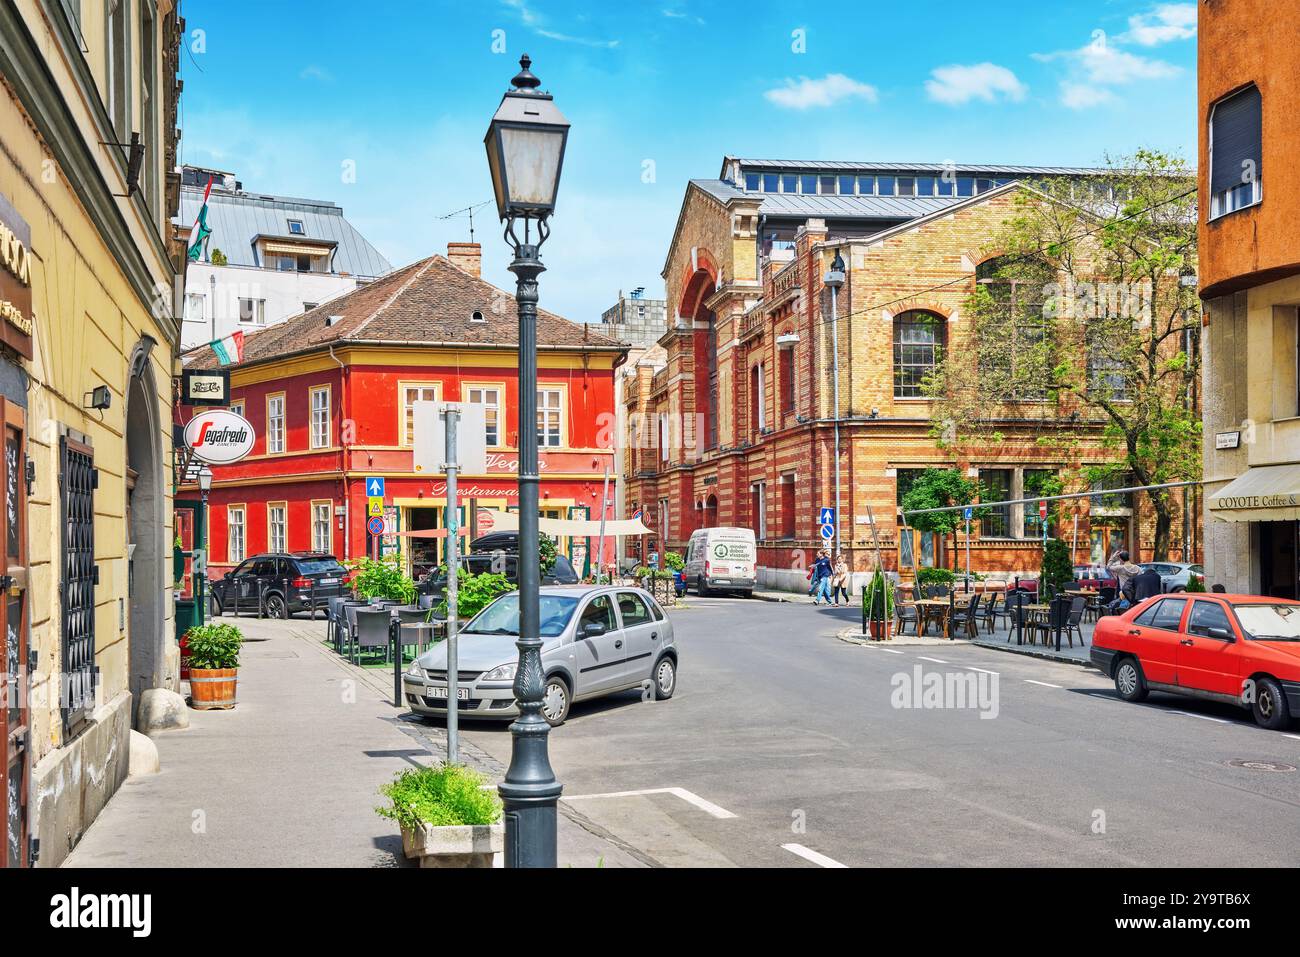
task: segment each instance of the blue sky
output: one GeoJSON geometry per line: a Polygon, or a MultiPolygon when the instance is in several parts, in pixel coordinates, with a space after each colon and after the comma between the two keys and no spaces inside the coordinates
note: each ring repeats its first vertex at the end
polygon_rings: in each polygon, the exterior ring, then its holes
{"type": "MultiPolygon", "coordinates": [[[[662,296],[661,271],[688,178],[717,176],[723,155],[833,160],[994,162],[1085,166],[1147,146],[1195,157],[1195,3],[1127,0],[1019,0],[884,4],[708,3],[695,0],[594,4],[551,0],[373,1],[365,4],[327,0],[183,0],[190,52],[182,56],[182,161],[235,171],[249,190],[333,200],[396,266],[468,239],[468,219],[439,217],[491,197],[482,137],[523,52],[573,126],[541,289],[542,305],[577,321],[595,321],[622,288],[662,296]]],[[[509,254],[490,205],[475,215],[476,238],[484,244],[484,275],[498,285],[510,285],[509,254]]]]}

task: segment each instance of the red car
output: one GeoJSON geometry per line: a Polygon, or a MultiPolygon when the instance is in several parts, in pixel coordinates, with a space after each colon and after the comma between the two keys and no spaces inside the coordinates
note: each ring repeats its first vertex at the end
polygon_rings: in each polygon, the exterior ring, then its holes
{"type": "Polygon", "coordinates": [[[1252,711],[1259,726],[1276,730],[1287,728],[1293,716],[1300,716],[1300,602],[1247,595],[1181,593],[1152,597],[1120,615],[1100,618],[1094,630],[1091,662],[1114,681],[1119,696],[1128,701],[1142,701],[1153,690],[1236,704],[1252,711]]]}

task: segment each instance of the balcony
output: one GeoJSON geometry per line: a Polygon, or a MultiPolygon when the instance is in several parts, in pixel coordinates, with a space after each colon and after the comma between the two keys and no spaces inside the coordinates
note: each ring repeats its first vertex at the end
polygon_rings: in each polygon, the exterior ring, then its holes
{"type": "Polygon", "coordinates": [[[661,394],[666,391],[669,379],[669,368],[665,367],[654,374],[652,380],[650,393],[652,397],[661,394]]]}

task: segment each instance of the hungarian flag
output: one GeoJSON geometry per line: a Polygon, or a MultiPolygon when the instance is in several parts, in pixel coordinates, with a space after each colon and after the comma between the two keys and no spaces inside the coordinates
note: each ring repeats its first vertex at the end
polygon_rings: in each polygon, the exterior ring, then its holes
{"type": "Polygon", "coordinates": [[[244,331],[236,331],[226,337],[212,341],[210,345],[222,366],[236,364],[243,361],[244,347],[244,331]]]}
{"type": "Polygon", "coordinates": [[[212,232],[207,224],[208,202],[213,183],[213,177],[210,176],[205,190],[203,202],[191,231],[189,239],[187,257],[189,262],[197,262],[201,258],[203,245],[212,232]]]}

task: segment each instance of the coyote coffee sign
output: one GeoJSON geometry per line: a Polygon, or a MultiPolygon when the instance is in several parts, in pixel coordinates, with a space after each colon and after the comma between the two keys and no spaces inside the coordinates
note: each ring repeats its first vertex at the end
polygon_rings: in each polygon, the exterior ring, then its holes
{"type": "Polygon", "coordinates": [[[32,339],[33,326],[31,274],[31,229],[4,196],[0,194],[0,341],[30,360],[33,356],[32,339]]]}
{"type": "Polygon", "coordinates": [[[184,437],[187,444],[193,448],[195,458],[211,464],[230,464],[245,458],[252,450],[255,436],[251,424],[239,414],[223,409],[201,413],[190,420],[186,426],[184,437]]]}
{"type": "Polygon", "coordinates": [[[182,404],[197,406],[224,406],[229,403],[230,387],[230,370],[185,370],[182,374],[182,404]]]}

